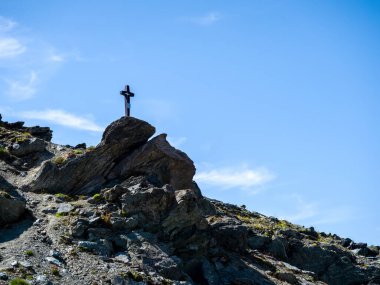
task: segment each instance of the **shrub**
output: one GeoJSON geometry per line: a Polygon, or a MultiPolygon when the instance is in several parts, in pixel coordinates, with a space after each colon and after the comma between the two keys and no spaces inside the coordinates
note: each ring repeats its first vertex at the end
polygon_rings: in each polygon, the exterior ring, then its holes
{"type": "Polygon", "coordinates": [[[27,250],[23,253],[27,256],[33,256],[34,254],[32,250],[27,250]]]}
{"type": "Polygon", "coordinates": [[[86,151],[86,152],[90,152],[94,150],[96,148],[93,146],[91,146],[87,148],[86,151]]]}
{"type": "Polygon", "coordinates": [[[69,214],[65,213],[57,213],[54,215],[58,218],[63,217],[69,214]]]}
{"type": "Polygon", "coordinates": [[[51,271],[52,275],[57,276],[59,276],[60,275],[59,270],[57,266],[51,266],[51,271]]]}
{"type": "Polygon", "coordinates": [[[76,149],[72,152],[76,155],[81,155],[85,152],[84,151],[80,149],[76,149]]]}
{"type": "Polygon", "coordinates": [[[92,198],[95,200],[99,201],[103,198],[102,197],[99,193],[95,194],[94,194],[92,198]]]}
{"type": "Polygon", "coordinates": [[[54,196],[63,200],[67,202],[71,201],[74,199],[68,195],[62,193],[58,193],[54,195],[54,196]]]}
{"type": "Polygon", "coordinates": [[[59,157],[54,158],[52,162],[57,165],[62,165],[66,160],[67,159],[62,156],[57,156],[59,157]]]}
{"type": "Polygon", "coordinates": [[[14,278],[16,279],[11,280],[9,284],[10,285],[30,285],[30,283],[23,279],[19,278],[14,278]]]}
{"type": "Polygon", "coordinates": [[[8,149],[2,146],[0,146],[0,154],[8,154],[9,153],[8,149]]]}

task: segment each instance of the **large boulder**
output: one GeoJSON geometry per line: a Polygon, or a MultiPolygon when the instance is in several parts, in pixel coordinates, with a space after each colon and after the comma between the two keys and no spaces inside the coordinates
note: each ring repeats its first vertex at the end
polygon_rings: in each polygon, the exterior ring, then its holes
{"type": "Polygon", "coordinates": [[[42,190],[52,193],[87,194],[99,190],[107,181],[107,176],[115,164],[128,153],[142,145],[154,134],[155,128],[146,122],[132,117],[124,117],[114,122],[106,128],[101,142],[94,150],[61,165],[54,164],[54,160],[45,161],[34,180],[28,187],[33,191],[38,191],[42,190]]]}
{"type": "Polygon", "coordinates": [[[25,210],[25,202],[15,199],[10,196],[9,195],[0,193],[0,225],[3,225],[15,222],[24,214],[25,210]]]}
{"type": "Polygon", "coordinates": [[[38,138],[32,137],[34,138],[29,138],[23,141],[18,143],[14,143],[10,149],[11,154],[16,155],[14,156],[20,157],[33,153],[42,152],[45,150],[47,143],[43,140],[38,138]]]}
{"type": "Polygon", "coordinates": [[[172,185],[176,190],[193,188],[193,177],[195,173],[195,167],[193,161],[183,152],[171,146],[166,139],[166,134],[161,134],[148,142],[120,161],[120,162],[110,174],[109,178],[124,177],[143,175],[147,177],[157,185],[160,186],[167,184],[172,185]]]}

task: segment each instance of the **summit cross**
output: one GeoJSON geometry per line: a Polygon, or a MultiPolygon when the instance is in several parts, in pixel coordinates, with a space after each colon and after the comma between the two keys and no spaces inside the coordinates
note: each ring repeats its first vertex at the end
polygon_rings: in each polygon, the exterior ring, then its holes
{"type": "Polygon", "coordinates": [[[125,90],[120,91],[120,95],[124,96],[125,100],[125,116],[129,117],[130,115],[130,110],[131,106],[130,101],[130,97],[134,97],[134,93],[131,92],[130,89],[129,85],[126,85],[124,89],[125,90]]]}

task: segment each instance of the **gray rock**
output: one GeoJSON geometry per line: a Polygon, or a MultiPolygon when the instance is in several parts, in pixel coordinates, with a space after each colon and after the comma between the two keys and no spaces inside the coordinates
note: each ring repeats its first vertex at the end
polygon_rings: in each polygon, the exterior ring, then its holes
{"type": "Polygon", "coordinates": [[[62,260],[62,253],[56,250],[50,250],[49,254],[51,254],[49,255],[59,260],[62,260]]]}
{"type": "Polygon", "coordinates": [[[129,255],[128,254],[124,252],[120,252],[120,253],[115,254],[114,260],[124,263],[129,264],[131,260],[129,255]]]}
{"type": "Polygon", "coordinates": [[[12,198],[8,198],[0,196],[0,225],[2,225],[11,223],[15,222],[21,218],[21,217],[25,212],[25,202],[12,198]]]}
{"type": "Polygon", "coordinates": [[[247,244],[248,229],[235,219],[229,218],[224,216],[222,219],[211,222],[211,228],[212,234],[215,239],[220,245],[220,246],[224,247],[229,250],[234,251],[238,251],[236,252],[242,251],[246,248],[247,244]]]}
{"type": "Polygon", "coordinates": [[[9,278],[7,274],[3,272],[0,272],[0,280],[5,280],[5,281],[9,279],[9,278]]]}
{"type": "Polygon", "coordinates": [[[60,204],[58,209],[57,212],[59,214],[67,214],[71,212],[74,208],[71,204],[67,203],[64,203],[60,204]]]}
{"type": "Polygon", "coordinates": [[[287,241],[283,238],[279,237],[274,237],[271,242],[268,246],[267,248],[270,253],[275,257],[279,258],[281,260],[286,260],[287,258],[287,251],[288,245],[287,241]]]}
{"type": "Polygon", "coordinates": [[[28,269],[33,268],[33,266],[31,262],[27,261],[20,261],[19,264],[21,266],[28,269]]]}
{"type": "Polygon", "coordinates": [[[90,251],[96,254],[102,255],[105,256],[109,256],[113,250],[112,244],[113,243],[107,240],[102,239],[97,242],[83,241],[79,241],[78,244],[79,248],[80,248],[83,250],[90,251]]]}
{"type": "Polygon", "coordinates": [[[11,149],[10,150],[11,154],[17,156],[17,157],[21,157],[32,153],[41,152],[45,151],[47,145],[45,141],[41,139],[37,138],[33,137],[35,138],[26,139],[25,141],[18,143],[13,144],[11,149]]]}
{"type": "Polygon", "coordinates": [[[46,275],[37,275],[36,277],[36,281],[39,285],[40,283],[43,284],[48,280],[46,275]]]}
{"type": "Polygon", "coordinates": [[[266,236],[258,235],[254,235],[256,236],[249,237],[247,243],[248,241],[248,245],[253,249],[257,249],[258,250],[262,249],[271,242],[271,238],[270,238],[266,236]]]}
{"type": "Polygon", "coordinates": [[[88,222],[86,223],[81,221],[77,221],[77,222],[71,229],[71,233],[73,237],[80,237],[84,236],[85,233],[88,228],[88,222]]]}
{"type": "Polygon", "coordinates": [[[53,264],[60,267],[62,266],[62,262],[56,258],[49,256],[50,257],[46,257],[45,260],[52,264],[53,264]]]}
{"type": "Polygon", "coordinates": [[[137,227],[138,225],[138,216],[136,215],[133,216],[128,218],[120,217],[112,217],[110,223],[111,221],[111,225],[114,230],[131,230],[137,227]]]}

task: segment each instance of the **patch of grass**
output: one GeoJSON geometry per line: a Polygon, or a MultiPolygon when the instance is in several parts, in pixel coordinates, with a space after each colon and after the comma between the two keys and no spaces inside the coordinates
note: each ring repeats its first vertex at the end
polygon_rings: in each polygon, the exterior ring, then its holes
{"type": "Polygon", "coordinates": [[[60,276],[59,270],[57,266],[51,266],[51,274],[55,276],[60,276]]]}
{"type": "Polygon", "coordinates": [[[23,252],[25,253],[24,254],[27,256],[34,256],[34,252],[31,250],[27,250],[23,252]]]}
{"type": "Polygon", "coordinates": [[[73,200],[73,198],[68,195],[62,193],[58,193],[54,195],[56,197],[68,202],[73,200]]]}
{"type": "Polygon", "coordinates": [[[9,153],[8,149],[2,146],[0,146],[0,154],[9,154],[9,153]]]}
{"type": "Polygon", "coordinates": [[[95,148],[95,146],[91,146],[87,148],[86,151],[86,152],[90,152],[94,150],[95,148]]]}
{"type": "Polygon", "coordinates": [[[290,228],[291,226],[288,222],[284,220],[282,220],[278,221],[275,225],[275,228],[284,229],[290,228]]]}
{"type": "Polygon", "coordinates": [[[76,149],[72,152],[76,155],[80,155],[84,154],[84,151],[80,149],[76,149]]]}
{"type": "Polygon", "coordinates": [[[30,283],[23,279],[19,278],[14,278],[16,279],[11,280],[9,284],[10,285],[30,285],[30,283]]]}
{"type": "Polygon", "coordinates": [[[99,193],[95,194],[94,194],[92,198],[97,201],[99,201],[103,198],[102,197],[99,193]]]}
{"type": "Polygon", "coordinates": [[[59,157],[55,157],[52,161],[54,164],[59,166],[64,164],[65,163],[67,159],[66,158],[62,156],[57,156],[59,157]]]}
{"type": "Polygon", "coordinates": [[[57,213],[54,215],[58,218],[64,217],[68,215],[68,213],[57,213]]]}

